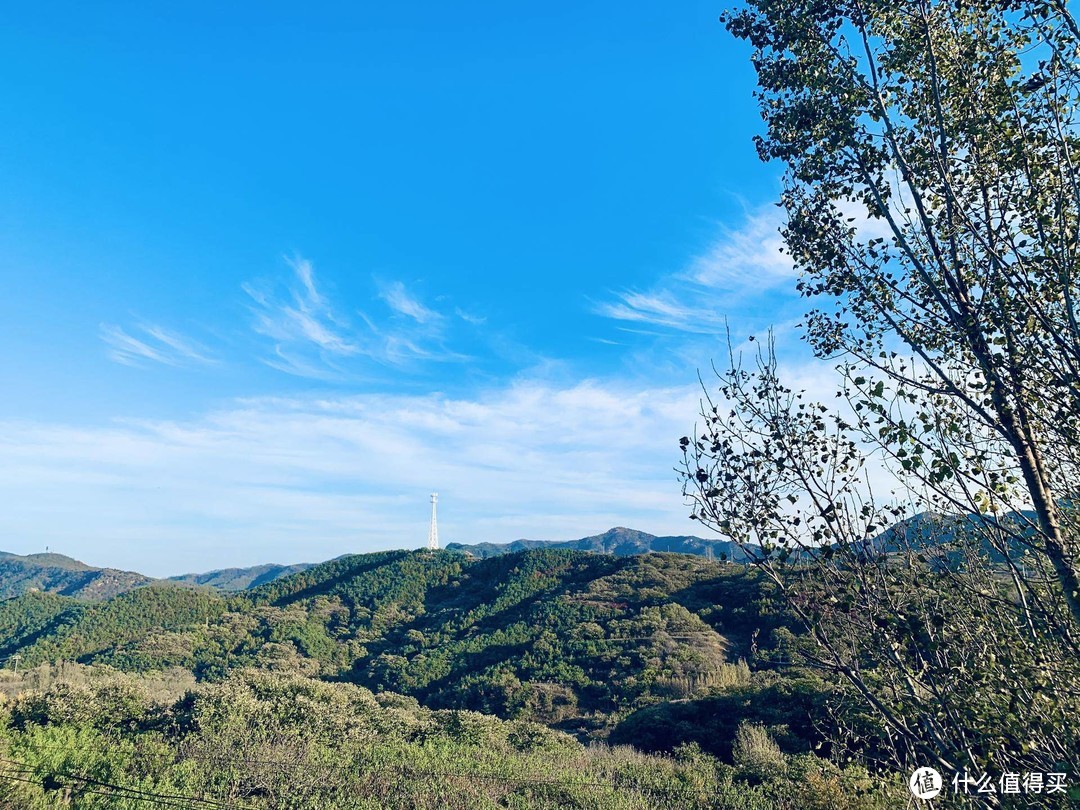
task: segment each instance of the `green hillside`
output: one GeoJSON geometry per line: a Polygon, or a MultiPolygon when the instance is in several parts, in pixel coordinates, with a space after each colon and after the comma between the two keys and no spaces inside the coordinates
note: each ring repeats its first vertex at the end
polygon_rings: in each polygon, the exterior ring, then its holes
{"type": "Polygon", "coordinates": [[[0,551],[0,598],[7,599],[32,591],[50,592],[86,600],[98,600],[107,599],[149,583],[153,579],[137,573],[108,568],[94,568],[74,559],[55,553],[35,554],[22,556],[0,551]]]}
{"type": "MultiPolygon", "coordinates": [[[[92,603],[52,594],[31,593],[0,603],[0,657],[22,652],[27,665],[42,662],[87,660],[104,650],[122,650],[133,644],[153,645],[155,639],[174,631],[188,631],[221,614],[225,608],[224,600],[210,593],[166,583],[156,583],[101,602],[92,603]]],[[[147,657],[143,660],[127,662],[130,669],[161,668],[164,657],[147,657]]]]}
{"type": "Polygon", "coordinates": [[[0,605],[1,655],[21,654],[27,666],[62,660],[102,664],[133,672],[179,666],[210,680],[242,665],[295,671],[413,696],[428,706],[477,710],[505,717],[530,717],[549,722],[581,723],[590,716],[623,711],[748,677],[739,659],[748,656],[753,634],[768,635],[783,619],[770,613],[763,584],[753,570],[671,553],[621,557],[546,549],[476,560],[451,552],[387,552],[339,558],[235,596],[159,583],[96,604],[30,593],[0,605]]]}

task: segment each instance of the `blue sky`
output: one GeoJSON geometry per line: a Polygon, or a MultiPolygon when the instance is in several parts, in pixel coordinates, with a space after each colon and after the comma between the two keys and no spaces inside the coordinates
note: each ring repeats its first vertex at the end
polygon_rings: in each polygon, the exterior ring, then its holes
{"type": "Polygon", "coordinates": [[[716,21],[722,5],[692,3],[494,3],[26,4],[6,12],[0,39],[0,380],[0,548],[24,554],[48,547],[93,562],[161,574],[270,561],[318,560],[353,551],[424,544],[429,491],[439,490],[443,541],[565,540],[624,524],[656,533],[693,533],[676,474],[678,440],[695,422],[698,371],[722,354],[725,317],[737,338],[775,323],[783,336],[799,312],[789,267],[777,251],[778,168],[758,163],[750,138],[760,129],[747,50],[716,21]]]}

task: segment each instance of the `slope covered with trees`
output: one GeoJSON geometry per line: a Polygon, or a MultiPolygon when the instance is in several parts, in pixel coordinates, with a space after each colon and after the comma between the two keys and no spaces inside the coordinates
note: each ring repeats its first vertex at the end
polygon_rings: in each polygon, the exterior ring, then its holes
{"type": "Polygon", "coordinates": [[[316,797],[336,808],[345,794],[395,806],[433,806],[450,782],[463,792],[463,806],[678,807],[822,808],[895,806],[895,779],[855,767],[842,770],[821,756],[876,762],[888,745],[888,730],[863,711],[843,682],[791,666],[810,646],[769,580],[754,568],[670,553],[624,557],[544,548],[480,560],[451,552],[388,552],[340,558],[235,596],[161,582],[96,604],[38,592],[0,603],[0,657],[19,654],[21,673],[0,673],[0,692],[14,696],[0,712],[0,758],[27,780],[0,786],[29,807],[47,807],[60,790],[82,791],[79,806],[116,806],[117,786],[159,795],[226,797],[252,807],[304,807],[316,797]],[[311,774],[292,798],[282,762],[311,774]],[[581,746],[580,740],[633,746],[641,752],[581,746]],[[83,776],[100,781],[100,803],[83,776]]]}
{"type": "Polygon", "coordinates": [[[94,605],[48,594],[31,594],[0,604],[0,629],[7,629],[0,655],[21,654],[25,666],[62,660],[107,664],[133,673],[179,666],[210,680],[243,665],[295,671],[413,696],[429,706],[478,710],[506,717],[530,717],[553,723],[622,711],[666,697],[682,697],[721,683],[745,681],[749,672],[738,660],[748,655],[756,633],[763,638],[786,620],[772,612],[763,579],[754,571],[683,555],[658,554],[624,558],[556,550],[538,550],[476,561],[451,552],[389,552],[340,558],[233,597],[202,590],[157,584],[94,605]]]}
{"type": "Polygon", "coordinates": [[[108,568],[96,568],[66,556],[53,553],[35,554],[24,556],[0,552],[0,599],[11,598],[30,591],[51,592],[73,597],[90,600],[106,599],[149,583],[153,579],[137,573],[108,568]]]}

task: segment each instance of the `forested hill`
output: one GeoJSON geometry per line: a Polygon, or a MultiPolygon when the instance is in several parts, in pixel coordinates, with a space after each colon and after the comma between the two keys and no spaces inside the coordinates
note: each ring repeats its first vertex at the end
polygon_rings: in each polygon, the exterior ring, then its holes
{"type": "Polygon", "coordinates": [[[10,598],[33,590],[50,592],[87,600],[99,600],[109,598],[151,582],[151,578],[138,573],[108,568],[94,568],[72,558],[53,553],[34,554],[25,556],[0,552],[0,598],[10,598]]]}
{"type": "Polygon", "coordinates": [[[182,667],[211,680],[238,666],[261,666],[353,682],[366,687],[412,695],[431,707],[475,709],[504,716],[530,716],[550,722],[627,709],[743,677],[736,661],[747,653],[756,632],[764,639],[784,619],[765,609],[764,586],[754,570],[671,553],[623,557],[546,549],[475,560],[454,552],[387,552],[339,558],[232,597],[160,582],[97,604],[36,592],[0,604],[0,657],[20,653],[25,666],[60,661],[107,664],[129,672],[182,667]]]}
{"type": "Polygon", "coordinates": [[[601,534],[570,541],[551,541],[519,540],[505,544],[484,543],[474,544],[449,543],[446,548],[467,553],[473,556],[483,558],[537,548],[567,549],[625,556],[655,552],[669,552],[707,556],[711,549],[713,559],[746,562],[749,556],[734,542],[719,540],[708,540],[693,536],[656,536],[640,531],[623,527],[615,527],[601,534]]]}

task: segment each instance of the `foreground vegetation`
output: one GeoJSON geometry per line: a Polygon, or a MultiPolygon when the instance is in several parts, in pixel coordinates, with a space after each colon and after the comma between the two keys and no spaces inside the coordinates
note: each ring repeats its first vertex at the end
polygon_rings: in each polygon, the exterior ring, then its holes
{"type": "Polygon", "coordinates": [[[855,767],[844,770],[814,756],[783,756],[759,727],[744,726],[732,766],[701,752],[696,746],[683,746],[671,756],[646,755],[627,747],[585,746],[569,736],[528,721],[505,721],[468,711],[424,709],[413,699],[389,693],[376,694],[351,684],[330,684],[299,675],[240,669],[221,682],[196,686],[175,701],[154,699],[151,685],[135,676],[82,667],[68,670],[69,680],[4,701],[0,709],[0,804],[32,810],[65,806],[124,810],[157,806],[257,808],[572,808],[699,808],[764,810],[895,806],[896,784],[888,791],[855,767]]]}

